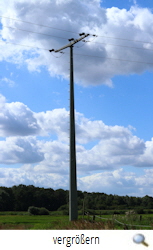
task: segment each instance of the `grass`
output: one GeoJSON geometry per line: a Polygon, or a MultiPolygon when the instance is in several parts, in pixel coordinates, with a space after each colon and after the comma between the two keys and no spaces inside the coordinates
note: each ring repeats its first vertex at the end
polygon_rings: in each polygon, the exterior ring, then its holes
{"type": "Polygon", "coordinates": [[[30,216],[27,214],[18,214],[14,215],[0,215],[0,229],[56,229],[65,223],[68,222],[68,216],[49,216],[51,215],[45,216],[30,216]]]}
{"type": "Polygon", "coordinates": [[[77,230],[81,229],[88,230],[92,230],[97,229],[95,230],[108,229],[112,229],[113,225],[113,223],[112,222],[108,222],[106,223],[101,221],[97,222],[83,221],[85,220],[80,219],[77,221],[69,222],[68,217],[65,218],[65,216],[61,218],[61,217],[56,216],[51,219],[51,216],[41,216],[41,218],[38,216],[34,216],[37,218],[28,218],[28,221],[24,219],[24,216],[15,216],[11,215],[13,216],[8,216],[7,221],[2,215],[2,219],[0,215],[0,229],[4,230],[7,229],[25,230],[29,229],[34,230],[70,230],[77,229],[77,230]]]}
{"type": "Polygon", "coordinates": [[[69,222],[69,217],[67,216],[54,214],[42,216],[36,215],[38,216],[30,216],[26,213],[20,213],[2,212],[4,213],[0,213],[0,229],[5,230],[10,229],[25,230],[29,229],[34,230],[40,229],[38,230],[46,230],[48,229],[53,230],[60,229],[58,230],[66,229],[64,230],[79,229],[87,229],[91,230],[98,229],[112,229],[113,225],[111,221],[106,223],[102,221],[97,221],[93,223],[92,221],[88,221],[87,217],[84,221],[79,215],[79,220],[77,221],[69,222]]]}
{"type": "Polygon", "coordinates": [[[10,230],[8,229],[16,230],[47,230],[63,230],[61,229],[69,230],[73,229],[100,230],[111,230],[116,229],[114,230],[131,229],[153,229],[153,214],[133,215],[128,216],[122,215],[101,215],[101,218],[97,217],[96,216],[94,221],[92,216],[84,216],[84,218],[80,215],[78,221],[69,222],[69,219],[67,215],[62,215],[62,213],[56,212],[51,212],[50,215],[42,215],[32,216],[25,212],[0,212],[0,230],[10,230]],[[134,225],[143,225],[139,227],[135,227],[134,225]],[[144,225],[150,226],[152,227],[141,227],[144,225]],[[124,224],[119,224],[116,220],[124,224]],[[130,226],[126,225],[130,223],[130,226]]]}
{"type": "Polygon", "coordinates": [[[124,215],[102,215],[101,218],[101,220],[103,220],[102,218],[104,218],[110,220],[114,222],[114,228],[117,229],[134,229],[132,230],[138,229],[136,230],[143,229],[153,229],[153,214],[140,214],[142,215],[137,214],[133,214],[128,216],[124,215]]]}

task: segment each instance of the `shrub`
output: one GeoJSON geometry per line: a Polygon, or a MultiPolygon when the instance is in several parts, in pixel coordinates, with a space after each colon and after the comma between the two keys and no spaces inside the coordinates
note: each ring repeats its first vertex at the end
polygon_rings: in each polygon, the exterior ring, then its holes
{"type": "Polygon", "coordinates": [[[38,207],[30,206],[28,209],[28,213],[31,215],[38,215],[39,213],[39,208],[38,207]]]}
{"type": "Polygon", "coordinates": [[[46,208],[42,207],[40,208],[39,209],[39,215],[49,215],[50,214],[48,210],[46,208]]]}
{"type": "Polygon", "coordinates": [[[68,204],[67,204],[60,206],[57,211],[68,210],[69,207],[68,204]]]}
{"type": "Polygon", "coordinates": [[[31,215],[49,215],[49,211],[45,208],[44,207],[40,208],[32,206],[31,205],[28,209],[28,213],[31,215]]]}
{"type": "Polygon", "coordinates": [[[60,206],[57,211],[62,211],[62,214],[65,215],[69,215],[69,208],[68,204],[66,204],[61,206],[60,206]]]}

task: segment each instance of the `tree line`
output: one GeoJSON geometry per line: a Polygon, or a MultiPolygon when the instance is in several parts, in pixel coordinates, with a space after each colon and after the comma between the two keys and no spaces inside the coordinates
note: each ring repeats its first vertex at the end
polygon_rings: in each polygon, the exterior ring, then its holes
{"type": "MultiPolygon", "coordinates": [[[[30,206],[40,207],[44,207],[50,211],[64,210],[68,209],[69,194],[68,190],[59,189],[55,190],[51,188],[42,188],[31,185],[25,186],[27,185],[19,184],[21,185],[10,187],[11,188],[5,187],[0,186],[0,211],[27,211],[30,206]]],[[[97,192],[87,192],[77,191],[78,195],[78,209],[80,210],[84,208],[86,211],[91,209],[94,210],[110,210],[117,209],[115,210],[134,209],[153,209],[153,197],[147,195],[143,197],[123,196],[108,194],[97,192]]]]}

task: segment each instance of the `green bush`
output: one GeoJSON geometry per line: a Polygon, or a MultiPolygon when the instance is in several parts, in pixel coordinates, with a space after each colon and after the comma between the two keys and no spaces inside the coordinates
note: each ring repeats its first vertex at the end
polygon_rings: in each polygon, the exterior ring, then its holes
{"type": "Polygon", "coordinates": [[[31,215],[38,215],[39,213],[39,208],[38,207],[30,206],[28,209],[28,213],[31,215]]]}
{"type": "Polygon", "coordinates": [[[69,215],[69,208],[68,204],[66,204],[61,206],[60,206],[57,211],[62,211],[62,214],[65,215],[69,215]]]}
{"type": "Polygon", "coordinates": [[[49,215],[50,214],[48,210],[46,208],[42,207],[40,208],[39,209],[39,215],[49,215]]]}
{"type": "Polygon", "coordinates": [[[67,209],[69,208],[68,204],[66,204],[61,206],[60,206],[57,211],[69,210],[67,209]]]}
{"type": "Polygon", "coordinates": [[[38,208],[39,207],[30,206],[28,209],[28,213],[31,215],[49,215],[49,211],[45,208],[44,207],[38,208]]]}

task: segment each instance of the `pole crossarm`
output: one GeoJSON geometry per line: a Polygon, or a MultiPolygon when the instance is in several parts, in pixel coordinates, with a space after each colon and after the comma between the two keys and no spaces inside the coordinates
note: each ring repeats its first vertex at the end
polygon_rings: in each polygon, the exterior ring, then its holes
{"type": "Polygon", "coordinates": [[[73,42],[71,42],[68,44],[57,50],[50,50],[50,52],[55,51],[53,52],[58,52],[69,47],[74,45],[76,43],[80,41],[86,37],[90,35],[91,34],[84,34],[86,35],[82,36],[78,39],[73,40],[73,42]]]}

